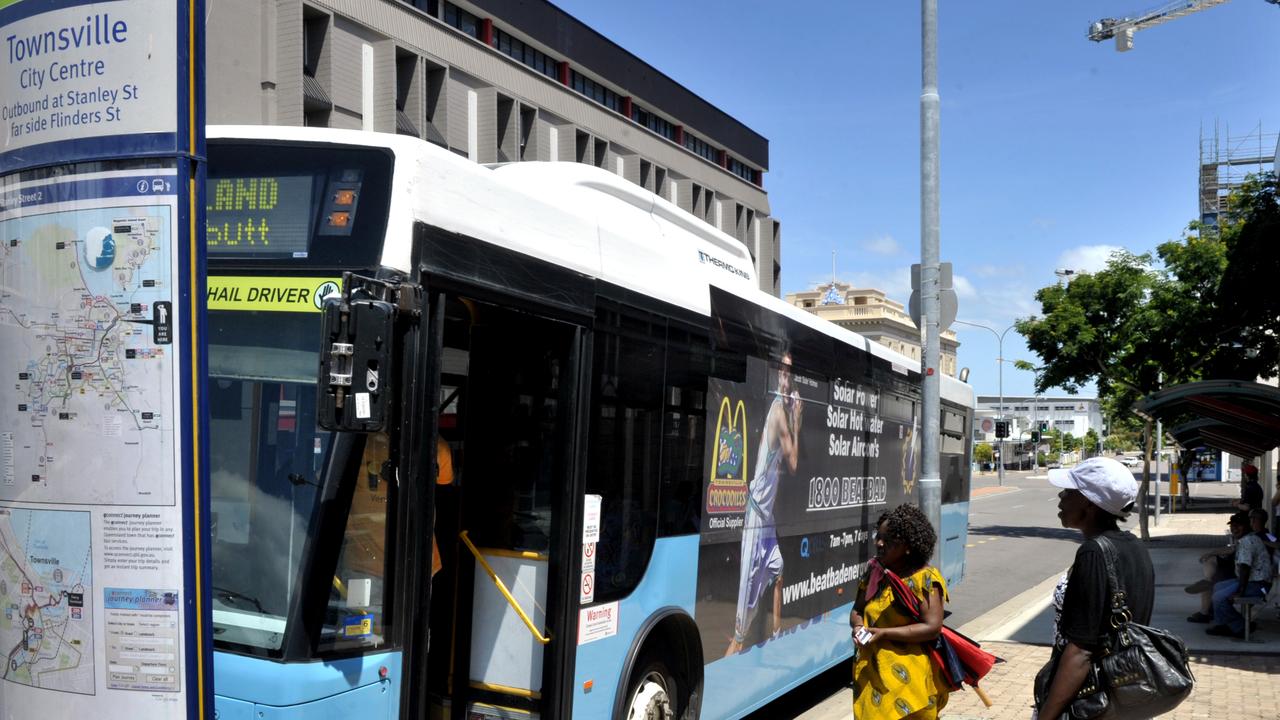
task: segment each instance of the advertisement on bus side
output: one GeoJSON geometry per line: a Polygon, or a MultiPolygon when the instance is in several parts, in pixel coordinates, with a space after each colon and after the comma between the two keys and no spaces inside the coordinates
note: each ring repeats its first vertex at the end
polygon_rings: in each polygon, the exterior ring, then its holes
{"type": "Polygon", "coordinates": [[[712,378],[708,386],[706,482],[704,488],[696,615],[708,661],[742,653],[850,601],[872,550],[870,534],[880,514],[915,496],[917,442],[913,403],[870,382],[821,377],[798,365],[786,345],[781,345],[767,358],[748,357],[744,383],[712,378]]]}

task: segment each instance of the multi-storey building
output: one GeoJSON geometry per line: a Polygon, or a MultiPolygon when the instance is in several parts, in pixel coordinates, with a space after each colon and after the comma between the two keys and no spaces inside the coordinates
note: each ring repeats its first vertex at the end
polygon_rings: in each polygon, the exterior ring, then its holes
{"type": "MultiPolygon", "coordinates": [[[[844,283],[832,282],[810,291],[786,294],[785,301],[819,317],[844,327],[907,356],[919,360],[922,354],[921,333],[902,304],[887,297],[884,292],[876,289],[858,289],[844,283]]],[[[940,366],[943,373],[954,377],[957,373],[957,350],[959,346],[955,333],[948,330],[941,334],[940,366]]]]}
{"type": "MultiPolygon", "coordinates": [[[[207,24],[207,116],[209,123],[313,125],[416,135],[483,164],[533,160],[582,162],[602,167],[650,190],[742,242],[752,254],[761,288],[778,295],[781,266],[779,221],[773,218],[763,180],[768,167],[768,139],[545,0],[411,0],[229,0],[211,5],[207,24]]],[[[740,60],[725,57],[726,72],[740,60]]]]}
{"type": "Polygon", "coordinates": [[[1100,437],[1103,433],[1103,419],[1100,402],[1097,398],[1068,396],[1018,396],[1010,395],[1003,398],[1003,412],[999,396],[979,395],[976,402],[976,415],[979,420],[974,424],[979,430],[978,441],[990,442],[994,440],[994,431],[982,432],[986,424],[981,419],[1003,417],[1011,421],[1009,441],[1026,440],[1031,431],[1037,429],[1041,423],[1047,422],[1049,427],[1082,439],[1091,429],[1100,437]]]}

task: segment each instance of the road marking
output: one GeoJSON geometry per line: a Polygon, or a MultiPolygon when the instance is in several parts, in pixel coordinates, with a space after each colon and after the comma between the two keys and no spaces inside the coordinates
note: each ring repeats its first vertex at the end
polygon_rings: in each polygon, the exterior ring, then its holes
{"type": "Polygon", "coordinates": [[[993,487],[980,488],[971,492],[971,501],[1015,492],[1020,492],[1022,488],[1010,487],[993,486],[993,487]]]}

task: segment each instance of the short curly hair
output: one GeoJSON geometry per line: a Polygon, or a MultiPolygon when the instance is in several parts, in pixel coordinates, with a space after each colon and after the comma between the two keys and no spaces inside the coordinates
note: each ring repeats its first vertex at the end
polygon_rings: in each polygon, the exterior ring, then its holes
{"type": "Polygon", "coordinates": [[[877,529],[887,522],[887,535],[903,543],[907,548],[907,560],[914,571],[927,565],[932,556],[937,537],[927,517],[915,504],[903,504],[881,515],[876,525],[877,529]]]}

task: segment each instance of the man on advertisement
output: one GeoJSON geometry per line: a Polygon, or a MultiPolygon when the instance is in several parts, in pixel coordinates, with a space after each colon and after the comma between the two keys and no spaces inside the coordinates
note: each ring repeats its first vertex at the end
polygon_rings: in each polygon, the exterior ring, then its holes
{"type": "Polygon", "coordinates": [[[756,471],[750,482],[741,541],[741,559],[733,638],[725,653],[726,658],[741,651],[748,631],[758,611],[760,600],[771,583],[773,587],[773,610],[771,634],[777,634],[781,627],[782,581],[783,560],[777,537],[774,516],[774,508],[784,464],[787,473],[794,473],[798,463],[799,436],[802,414],[802,402],[792,384],[792,355],[785,346],[780,353],[777,379],[778,385],[766,416],[756,460],[756,471]]]}

